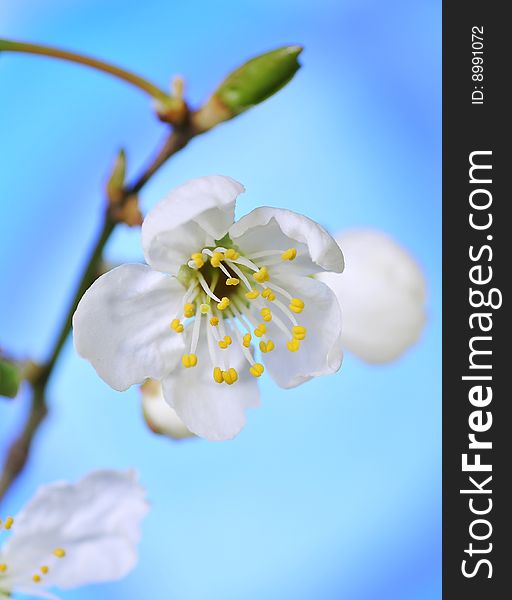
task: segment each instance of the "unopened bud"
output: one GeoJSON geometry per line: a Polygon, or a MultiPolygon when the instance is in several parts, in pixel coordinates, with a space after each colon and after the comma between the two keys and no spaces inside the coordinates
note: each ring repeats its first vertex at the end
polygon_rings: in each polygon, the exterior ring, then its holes
{"type": "Polygon", "coordinates": [[[195,126],[201,131],[206,131],[219,123],[230,119],[272,96],[289,82],[300,67],[298,56],[302,51],[302,47],[296,45],[283,47],[260,55],[248,61],[229,75],[221,84],[201,109],[195,113],[193,117],[195,126]]]}

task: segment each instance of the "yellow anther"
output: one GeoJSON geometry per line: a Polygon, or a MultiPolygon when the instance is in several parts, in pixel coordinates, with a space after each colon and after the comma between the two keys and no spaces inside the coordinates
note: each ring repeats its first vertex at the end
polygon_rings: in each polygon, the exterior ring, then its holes
{"type": "Polygon", "coordinates": [[[202,303],[199,308],[200,308],[201,315],[202,314],[207,314],[210,310],[210,305],[205,303],[202,303]]]}
{"type": "Polygon", "coordinates": [[[219,384],[223,382],[223,378],[222,371],[219,367],[215,367],[213,371],[213,378],[215,382],[219,383],[219,384]]]}
{"type": "Polygon", "coordinates": [[[240,255],[238,252],[231,248],[231,249],[226,250],[225,254],[224,255],[226,259],[231,260],[236,260],[238,259],[240,255]]]}
{"type": "Polygon", "coordinates": [[[300,343],[298,339],[294,338],[292,338],[292,340],[287,342],[287,347],[290,352],[294,352],[298,351],[300,347],[300,343]]]}
{"type": "Polygon", "coordinates": [[[216,326],[217,326],[219,322],[219,318],[215,316],[210,318],[210,324],[215,327],[216,326]]]}
{"type": "Polygon", "coordinates": [[[199,269],[204,265],[204,261],[203,257],[201,253],[192,253],[191,258],[194,262],[197,268],[198,269],[199,269]]]}
{"type": "Polygon", "coordinates": [[[226,309],[229,306],[230,302],[229,298],[225,297],[224,296],[218,304],[217,303],[217,308],[222,311],[226,309]]]}
{"type": "Polygon", "coordinates": [[[32,577],[32,581],[35,583],[40,583],[41,581],[41,576],[38,574],[34,574],[32,577]]]}
{"type": "Polygon", "coordinates": [[[258,271],[253,274],[253,279],[259,283],[264,283],[264,282],[269,280],[270,279],[267,268],[265,267],[261,267],[258,271]]]}
{"type": "Polygon", "coordinates": [[[240,282],[241,281],[237,278],[231,277],[226,279],[226,285],[231,286],[235,286],[239,284],[240,282]]]}
{"type": "Polygon", "coordinates": [[[0,563],[0,573],[4,573],[6,572],[8,568],[7,564],[3,563],[0,563]]]}
{"type": "Polygon", "coordinates": [[[175,319],[171,322],[170,326],[174,331],[178,333],[182,333],[184,329],[184,328],[183,324],[178,320],[180,319],[175,319]]]}
{"type": "Polygon", "coordinates": [[[293,326],[292,329],[292,333],[294,338],[298,340],[304,340],[306,336],[306,328],[301,326],[293,326]]]}
{"type": "Polygon", "coordinates": [[[305,306],[303,301],[297,298],[293,298],[290,300],[289,309],[296,313],[301,313],[305,306]]]}
{"type": "Polygon", "coordinates": [[[53,552],[54,556],[58,557],[56,558],[61,558],[65,557],[66,553],[64,549],[62,548],[56,548],[53,552]]]}
{"type": "Polygon", "coordinates": [[[184,306],[184,316],[187,318],[194,316],[195,312],[195,305],[190,303],[186,303],[184,306]]]}
{"type": "Polygon", "coordinates": [[[216,267],[215,268],[219,267],[221,262],[224,258],[224,254],[220,252],[213,252],[213,253],[210,260],[212,267],[216,267]]]}
{"type": "Polygon", "coordinates": [[[260,349],[262,353],[267,353],[272,351],[275,347],[274,343],[272,340],[268,340],[268,342],[264,342],[262,339],[259,344],[260,349]]]}
{"type": "Polygon", "coordinates": [[[259,295],[259,294],[258,290],[252,290],[248,292],[245,295],[246,298],[252,300],[258,297],[259,295]]]}
{"type": "Polygon", "coordinates": [[[295,259],[297,255],[297,250],[294,248],[289,248],[289,249],[282,253],[280,258],[284,261],[291,261],[295,259]]]}
{"type": "Polygon", "coordinates": [[[231,337],[226,335],[223,339],[218,342],[219,347],[223,349],[225,349],[232,344],[232,340],[231,337]]]}
{"type": "Polygon", "coordinates": [[[258,337],[262,337],[266,332],[266,327],[264,323],[260,323],[254,330],[254,334],[258,337]]]}
{"type": "Polygon", "coordinates": [[[234,383],[238,380],[238,376],[237,372],[234,368],[230,368],[226,371],[222,372],[223,379],[228,385],[232,385],[234,383]]]}
{"type": "Polygon", "coordinates": [[[4,524],[4,528],[7,530],[11,529],[12,525],[14,524],[14,520],[12,517],[8,517],[5,522],[4,524]]]}
{"type": "Polygon", "coordinates": [[[182,363],[184,367],[188,368],[195,367],[197,364],[197,356],[194,354],[186,354],[182,356],[182,363]]]}
{"type": "Polygon", "coordinates": [[[255,377],[259,377],[263,374],[264,370],[264,366],[260,363],[255,363],[250,369],[250,373],[255,377]]]}
{"type": "Polygon", "coordinates": [[[45,565],[42,565],[40,569],[43,574],[47,574],[49,571],[49,567],[45,565]]]}
{"type": "Polygon", "coordinates": [[[260,313],[262,317],[265,322],[268,322],[272,320],[272,315],[271,310],[267,308],[263,308],[260,313]]]}
{"type": "Polygon", "coordinates": [[[272,302],[276,299],[276,297],[273,291],[269,288],[264,288],[261,294],[263,298],[265,298],[267,301],[272,302]]]}
{"type": "Polygon", "coordinates": [[[244,347],[248,348],[250,345],[252,338],[251,334],[250,333],[246,333],[243,337],[243,343],[244,347]]]}

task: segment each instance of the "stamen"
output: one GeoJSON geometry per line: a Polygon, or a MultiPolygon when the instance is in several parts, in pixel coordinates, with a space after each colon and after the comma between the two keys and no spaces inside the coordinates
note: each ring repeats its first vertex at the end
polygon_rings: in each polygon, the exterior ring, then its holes
{"type": "Polygon", "coordinates": [[[191,318],[195,313],[195,304],[190,303],[186,303],[184,306],[184,313],[183,313],[186,318],[191,318]]]}
{"type": "Polygon", "coordinates": [[[262,308],[260,312],[260,313],[262,317],[265,322],[270,322],[272,319],[272,313],[270,309],[266,308],[262,308]]]}
{"type": "Polygon", "coordinates": [[[264,370],[264,366],[260,363],[256,363],[250,368],[250,372],[254,377],[258,378],[263,374],[264,370]]]}
{"type": "Polygon", "coordinates": [[[214,316],[210,318],[210,322],[209,320],[211,326],[216,327],[219,323],[219,318],[215,316],[214,316]]]}
{"type": "MultiPolygon", "coordinates": [[[[200,330],[201,325],[202,315],[197,315],[193,325],[192,336],[191,342],[190,355],[195,355],[198,343],[200,330]]],[[[195,366],[194,364],[190,366],[195,366]]]]}
{"type": "Polygon", "coordinates": [[[179,319],[173,319],[173,320],[170,325],[171,329],[172,329],[177,333],[182,333],[184,329],[184,327],[182,323],[181,323],[179,319]]]}
{"type": "Polygon", "coordinates": [[[264,342],[263,340],[259,342],[259,347],[262,353],[266,353],[271,352],[275,347],[275,343],[271,340],[266,341],[268,342],[264,342]]]}
{"type": "Polygon", "coordinates": [[[41,576],[38,574],[34,574],[32,577],[32,581],[35,583],[40,583],[41,581],[41,576]]]}
{"type": "Polygon", "coordinates": [[[186,354],[182,356],[182,363],[185,368],[189,368],[194,367],[197,365],[197,356],[194,354],[186,354]]]}
{"type": "Polygon", "coordinates": [[[64,549],[62,548],[56,548],[53,552],[54,556],[58,557],[56,558],[61,558],[65,557],[66,553],[64,549]]]}
{"type": "Polygon", "coordinates": [[[289,248],[289,249],[282,253],[280,258],[284,261],[292,261],[296,258],[297,254],[297,252],[296,248],[289,248]]]}
{"type": "Polygon", "coordinates": [[[228,306],[229,306],[230,302],[229,298],[225,297],[223,297],[222,300],[219,301],[217,305],[217,308],[221,311],[225,310],[228,306]]]}
{"type": "Polygon", "coordinates": [[[240,254],[233,249],[231,248],[229,249],[227,249],[224,254],[225,258],[226,259],[231,260],[235,260],[239,258],[240,254]]]}
{"type": "Polygon", "coordinates": [[[223,379],[228,385],[232,385],[234,383],[238,380],[238,375],[237,371],[233,368],[232,367],[227,370],[223,371],[222,374],[223,379]]]}
{"type": "Polygon", "coordinates": [[[305,306],[303,301],[297,298],[293,298],[290,300],[289,309],[296,313],[301,313],[305,306]]]}
{"type": "Polygon", "coordinates": [[[245,296],[247,299],[252,300],[258,297],[259,295],[259,294],[258,290],[253,290],[251,291],[246,293],[245,296]]]}
{"type": "Polygon", "coordinates": [[[217,302],[220,302],[220,298],[217,297],[210,288],[204,277],[199,271],[197,274],[198,280],[201,286],[207,295],[211,298],[217,302]]]}
{"type": "Polygon", "coordinates": [[[252,338],[252,337],[250,333],[246,333],[243,337],[243,345],[245,348],[249,348],[252,338]]]}
{"type": "Polygon", "coordinates": [[[225,335],[222,340],[219,341],[218,344],[221,349],[227,349],[232,343],[232,339],[229,335],[225,335]]]}
{"type": "Polygon", "coordinates": [[[265,298],[267,301],[272,302],[276,300],[276,296],[270,288],[266,287],[267,288],[264,288],[261,294],[263,298],[265,298]]]}
{"type": "Polygon", "coordinates": [[[298,351],[300,347],[300,343],[298,339],[294,338],[292,338],[292,340],[287,342],[287,347],[290,352],[294,352],[298,351]]]}
{"type": "Polygon", "coordinates": [[[210,305],[205,303],[202,303],[199,308],[200,308],[201,315],[202,314],[207,314],[209,311],[210,313],[210,305]]]}
{"type": "Polygon", "coordinates": [[[7,517],[7,518],[4,524],[4,528],[9,531],[14,523],[14,519],[11,517],[7,517]]]}
{"type": "Polygon", "coordinates": [[[204,261],[203,254],[201,253],[194,253],[191,255],[191,259],[193,260],[196,267],[198,269],[202,268],[204,265],[204,261]]]}
{"type": "Polygon", "coordinates": [[[264,323],[260,323],[254,330],[254,334],[258,337],[262,337],[266,332],[266,327],[264,323]]]}
{"type": "Polygon", "coordinates": [[[0,573],[4,573],[6,572],[8,568],[7,564],[3,563],[0,563],[0,573]]]}
{"type": "Polygon", "coordinates": [[[266,251],[255,252],[257,253],[250,254],[248,258],[252,260],[254,260],[267,257],[280,255],[283,252],[280,250],[264,250],[266,251]]]}
{"type": "Polygon", "coordinates": [[[240,282],[240,280],[236,278],[230,277],[226,280],[226,285],[231,286],[237,286],[240,282]]]}
{"type": "Polygon", "coordinates": [[[268,281],[270,278],[267,268],[263,266],[256,272],[253,275],[254,280],[258,282],[258,283],[262,283],[268,281]]]}
{"type": "Polygon", "coordinates": [[[224,382],[222,371],[220,368],[221,367],[214,367],[213,372],[213,377],[214,381],[220,384],[224,382]]]}
{"type": "Polygon", "coordinates": [[[298,324],[296,319],[293,314],[285,304],[280,301],[276,299],[275,301],[275,305],[278,306],[289,319],[292,323],[293,325],[297,325],[298,324]]]}
{"type": "Polygon", "coordinates": [[[293,299],[292,298],[291,294],[281,287],[273,283],[268,282],[270,283],[267,283],[267,286],[274,291],[279,293],[286,297],[289,300],[293,299]]]}
{"type": "Polygon", "coordinates": [[[305,339],[306,335],[306,328],[301,326],[293,326],[292,329],[293,337],[296,339],[301,341],[305,339]]]}
{"type": "Polygon", "coordinates": [[[233,261],[229,261],[229,266],[233,271],[249,290],[252,290],[252,287],[247,278],[241,270],[241,269],[235,265],[233,261]]]}
{"type": "Polygon", "coordinates": [[[221,262],[224,258],[224,255],[220,252],[213,252],[210,259],[210,264],[211,262],[212,267],[217,268],[220,266],[221,262]]]}
{"type": "Polygon", "coordinates": [[[40,569],[43,574],[47,574],[49,571],[49,567],[45,565],[42,565],[40,569]]]}

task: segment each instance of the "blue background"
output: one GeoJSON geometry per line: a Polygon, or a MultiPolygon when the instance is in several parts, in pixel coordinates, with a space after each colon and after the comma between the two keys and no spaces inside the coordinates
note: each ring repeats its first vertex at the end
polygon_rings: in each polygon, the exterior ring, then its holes
{"type": "MultiPolygon", "coordinates": [[[[173,73],[186,76],[190,101],[200,103],[227,72],[250,56],[286,43],[304,43],[303,66],[296,79],[273,99],[195,141],[160,172],[141,195],[145,211],[167,191],[190,177],[213,173],[229,174],[248,187],[238,209],[240,215],[262,203],[302,211],[334,231],[367,224],[390,232],[413,252],[427,273],[429,292],[429,321],[421,342],[394,365],[372,368],[347,355],[340,374],[320,379],[291,391],[281,391],[266,378],[262,383],[263,407],[250,413],[248,426],[234,442],[217,444],[196,440],[177,443],[152,435],[142,422],[137,389],[119,395],[106,386],[68,344],[50,385],[51,414],[40,432],[29,467],[8,498],[3,511],[17,512],[40,484],[57,479],[77,479],[94,467],[137,467],[154,507],[145,523],[138,568],[121,582],[67,592],[65,598],[164,598],[184,600],[339,600],[421,600],[440,598],[441,556],[440,268],[440,88],[441,20],[439,0],[410,2],[366,0],[172,2],[112,0],[16,0],[0,7],[0,35],[70,47],[125,65],[166,87],[173,73]]],[[[86,69],[37,57],[6,55],[0,57],[0,253],[1,259],[0,344],[16,355],[44,359],[99,223],[103,202],[102,187],[117,148],[126,147],[131,175],[140,168],[163,135],[163,127],[153,117],[146,96],[120,82],[86,69]]],[[[106,251],[112,263],[141,258],[138,231],[119,228],[106,251]]],[[[27,409],[26,393],[13,403],[0,403],[0,451],[4,450],[27,409]]]]}

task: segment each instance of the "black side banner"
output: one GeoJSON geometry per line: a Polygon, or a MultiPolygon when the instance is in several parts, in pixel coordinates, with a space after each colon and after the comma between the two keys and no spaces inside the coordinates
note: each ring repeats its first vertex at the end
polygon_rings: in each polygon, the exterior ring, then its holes
{"type": "Polygon", "coordinates": [[[512,504],[512,399],[508,377],[512,372],[511,352],[508,343],[512,331],[509,314],[512,249],[512,221],[510,217],[512,200],[512,155],[510,148],[511,123],[509,90],[511,57],[509,23],[505,15],[506,3],[477,1],[456,2],[452,0],[443,6],[443,332],[443,598],[450,600],[497,600],[512,596],[510,581],[512,572],[510,527],[512,504]]]}

